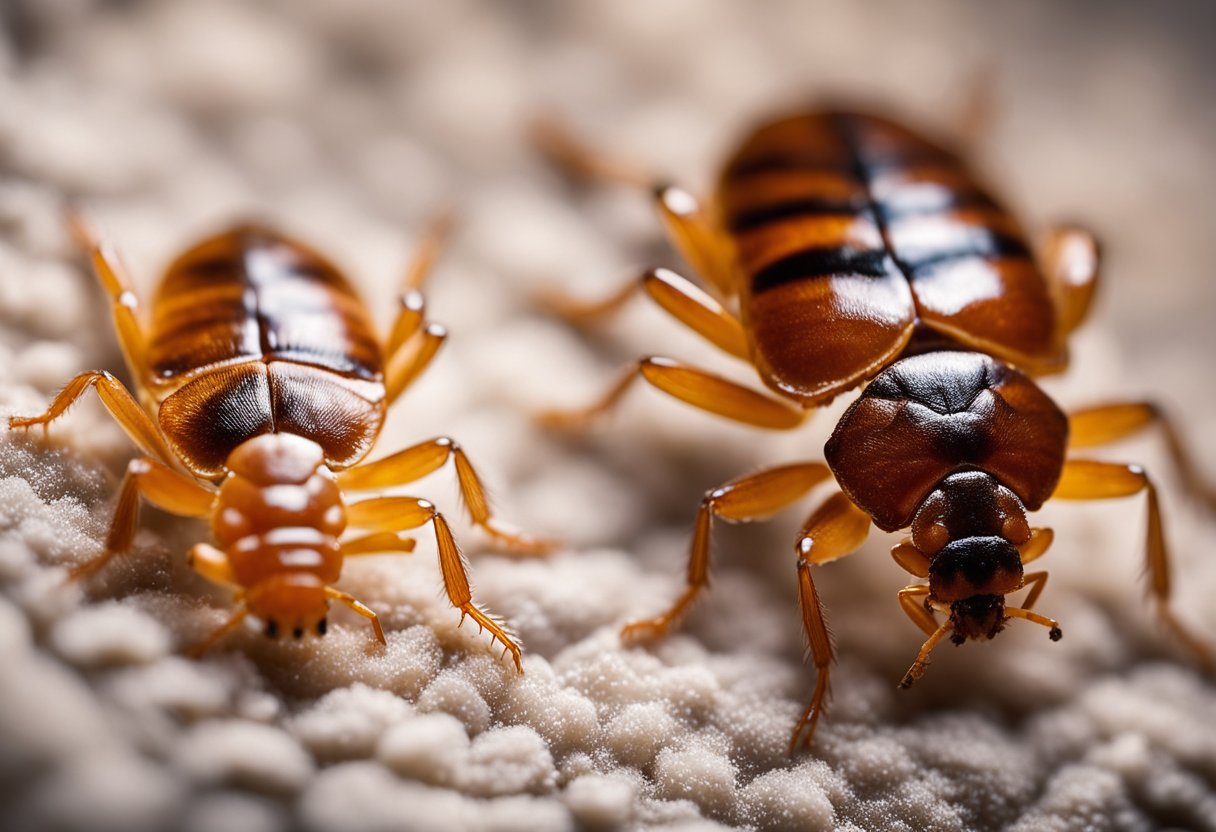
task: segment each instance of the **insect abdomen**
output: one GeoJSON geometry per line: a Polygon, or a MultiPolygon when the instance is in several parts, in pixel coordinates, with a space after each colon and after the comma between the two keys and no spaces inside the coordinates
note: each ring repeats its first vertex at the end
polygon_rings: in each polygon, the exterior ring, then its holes
{"type": "Polygon", "coordinates": [[[849,388],[894,359],[921,328],[1019,364],[1023,356],[1045,361],[1057,353],[1055,315],[1046,282],[1034,263],[1017,222],[978,185],[954,155],[883,119],[844,113],[800,115],[768,125],[753,135],[727,165],[716,193],[722,222],[733,238],[743,278],[742,297],[752,332],[757,365],[770,385],[812,402],[849,388]]]}
{"type": "Polygon", "coordinates": [[[168,380],[201,368],[248,359],[297,361],[360,379],[379,380],[383,359],[366,311],[343,276],[319,254],[280,234],[256,225],[243,225],[199,243],[175,261],[168,270],[155,300],[148,356],[155,377],[168,380]]]}

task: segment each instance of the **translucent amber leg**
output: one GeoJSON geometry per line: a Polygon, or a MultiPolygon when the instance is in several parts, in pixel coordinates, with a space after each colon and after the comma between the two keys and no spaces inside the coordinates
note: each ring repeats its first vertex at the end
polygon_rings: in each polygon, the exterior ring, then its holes
{"type": "Polygon", "coordinates": [[[107,535],[105,551],[100,555],[72,569],[69,574],[69,580],[75,580],[103,568],[113,557],[129,552],[138,525],[140,496],[144,497],[154,504],[174,514],[192,517],[208,517],[211,513],[215,497],[214,491],[150,458],[141,458],[130,461],[120,489],[118,503],[107,535]]]}
{"type": "Polygon", "coordinates": [[[542,294],[541,301],[554,313],[575,323],[581,323],[612,314],[618,311],[635,295],[642,292],[678,321],[723,351],[737,358],[749,360],[747,338],[741,323],[732,312],[689,280],[668,269],[655,269],[645,273],[639,279],[630,282],[608,298],[593,302],[580,301],[555,290],[542,294]]]}
{"type": "Polygon", "coordinates": [[[708,587],[712,522],[715,517],[732,522],[747,522],[767,518],[790,505],[831,475],[827,466],[821,463],[799,463],[767,469],[733,481],[710,491],[705,495],[698,513],[689,558],[685,590],[668,610],[657,616],[631,622],[622,627],[621,636],[626,642],[661,637],[685,614],[702,591],[708,587]]]}
{"type": "Polygon", "coordinates": [[[435,533],[439,560],[446,593],[452,605],[461,612],[461,621],[467,616],[473,619],[481,629],[488,630],[493,638],[503,644],[505,651],[512,654],[517,671],[522,674],[521,650],[504,626],[474,604],[463,558],[445,519],[428,500],[406,497],[379,497],[355,503],[348,507],[348,522],[353,527],[379,531],[405,531],[432,522],[435,533]]]}
{"type": "Polygon", "coordinates": [[[174,458],[161,435],[157,426],[132,395],[120,381],[106,371],[88,371],[78,375],[68,382],[55,397],[45,412],[35,417],[9,417],[9,429],[23,429],[38,425],[46,426],[64,414],[70,406],[91,388],[95,387],[99,398],[110,414],[133,442],[146,454],[166,463],[174,458]]]}
{"type": "Polygon", "coordinates": [[[804,525],[795,546],[797,556],[799,605],[812,660],[817,671],[817,679],[810,703],[796,724],[791,736],[790,753],[794,752],[800,743],[810,746],[817,724],[825,709],[830,683],[830,667],[835,657],[823,607],[814,584],[811,566],[827,563],[856,551],[865,541],[871,522],[870,517],[840,492],[830,497],[813,512],[804,525]]]}
{"type": "Polygon", "coordinates": [[[1065,465],[1060,481],[1053,496],[1060,499],[1093,500],[1117,498],[1145,492],[1147,499],[1147,518],[1145,548],[1146,570],[1149,576],[1150,592],[1157,603],[1158,613],[1164,625],[1205,665],[1213,666],[1213,651],[1208,641],[1193,634],[1177,620],[1169,604],[1171,589],[1171,569],[1156,488],[1141,466],[1086,460],[1069,460],[1065,465]]]}
{"type": "Polygon", "coordinates": [[[451,438],[439,437],[409,448],[374,462],[359,466],[339,474],[339,483],[346,490],[362,490],[395,487],[415,481],[439,469],[451,459],[454,463],[462,498],[474,523],[487,532],[493,540],[510,551],[522,554],[545,554],[553,549],[555,541],[538,538],[508,527],[493,519],[486,493],[478,475],[460,445],[451,438]]]}
{"type": "Polygon", "coordinates": [[[1126,402],[1093,407],[1075,411],[1069,415],[1070,432],[1069,449],[1100,446],[1131,436],[1152,427],[1158,427],[1162,432],[1173,464],[1187,492],[1202,502],[1210,510],[1216,511],[1216,489],[1205,481],[1192,461],[1194,457],[1187,447],[1174,423],[1160,407],[1151,402],[1126,402]]]}
{"type": "Polygon", "coordinates": [[[581,429],[590,421],[615,407],[637,378],[642,378],[665,393],[702,410],[751,426],[777,430],[789,430],[799,426],[807,419],[808,412],[702,370],[659,357],[647,357],[627,369],[618,381],[595,404],[579,409],[546,411],[538,415],[541,423],[551,427],[569,430],[581,429]]]}

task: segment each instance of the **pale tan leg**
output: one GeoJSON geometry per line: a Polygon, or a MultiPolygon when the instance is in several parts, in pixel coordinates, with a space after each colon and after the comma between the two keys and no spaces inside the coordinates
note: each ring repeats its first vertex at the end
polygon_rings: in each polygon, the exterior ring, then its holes
{"type": "Polygon", "coordinates": [[[544,292],[541,297],[542,302],[556,314],[577,323],[587,321],[614,313],[639,292],[645,292],[654,302],[678,321],[728,354],[744,360],[751,360],[746,334],[738,318],[715,299],[687,279],[672,271],[660,268],[648,271],[637,280],[628,283],[614,295],[597,302],[580,301],[558,291],[544,292]]]}
{"type": "Polygon", "coordinates": [[[1047,552],[1054,539],[1054,532],[1049,528],[1033,528],[1030,539],[1018,547],[1021,560],[1024,565],[1037,559],[1047,552]]]}
{"type": "Polygon", "coordinates": [[[896,563],[915,577],[928,578],[930,558],[918,550],[908,539],[891,548],[891,554],[896,563]]]}
{"type": "Polygon", "coordinates": [[[439,469],[450,459],[454,461],[461,494],[473,522],[480,527],[497,543],[516,553],[525,554],[544,554],[552,550],[554,542],[529,535],[506,527],[493,519],[485,490],[475,470],[459,444],[447,437],[440,437],[406,449],[382,459],[355,467],[339,474],[338,481],[344,490],[364,490],[394,487],[415,481],[439,469]]]}
{"type": "Polygon", "coordinates": [[[806,636],[817,675],[816,683],[810,703],[797,722],[791,736],[790,753],[802,742],[809,749],[818,722],[825,709],[830,686],[830,667],[835,657],[823,607],[814,584],[811,569],[812,565],[822,565],[854,552],[865,542],[872,519],[841,493],[835,493],[815,510],[803,526],[795,546],[798,557],[799,604],[806,636]]]}
{"type": "Polygon", "coordinates": [[[400,297],[400,309],[384,345],[386,364],[392,364],[395,357],[406,343],[424,329],[425,319],[425,299],[420,290],[449,239],[454,222],[451,214],[443,214],[433,220],[425,231],[414,258],[407,269],[404,281],[405,290],[400,297]]]}
{"type": "Polygon", "coordinates": [[[485,629],[512,654],[517,671],[522,674],[521,650],[504,626],[474,605],[464,560],[445,519],[429,501],[407,497],[382,497],[361,501],[348,506],[348,522],[353,527],[382,531],[403,531],[419,527],[428,522],[432,523],[437,541],[438,555],[446,591],[451,604],[461,612],[461,622],[467,616],[473,619],[481,629],[485,629]]]}
{"type": "Polygon", "coordinates": [[[924,606],[924,598],[931,592],[928,585],[919,584],[906,586],[897,593],[899,604],[907,616],[928,635],[932,635],[938,628],[938,623],[932,612],[924,606]]]}
{"type": "Polygon", "coordinates": [[[1100,254],[1098,243],[1090,232],[1079,227],[1063,225],[1049,230],[1042,254],[1043,267],[1055,292],[1057,311],[1057,339],[1062,345],[1069,334],[1081,324],[1087,316],[1099,278],[1100,254]]]}
{"type": "Polygon", "coordinates": [[[1161,428],[1173,464],[1186,491],[1204,503],[1209,510],[1216,511],[1216,488],[1205,482],[1192,461],[1193,455],[1189,452],[1172,420],[1156,404],[1149,402],[1131,402],[1098,406],[1079,410],[1069,415],[1070,434],[1069,449],[1099,446],[1127,437],[1154,426],[1161,428]]]}
{"type": "Polygon", "coordinates": [[[709,583],[710,550],[712,522],[715,517],[732,522],[749,522],[769,517],[793,503],[830,476],[830,470],[823,463],[799,463],[764,470],[733,481],[710,491],[705,495],[698,512],[689,557],[685,590],[670,608],[660,615],[627,623],[621,630],[621,639],[628,642],[662,637],[682,617],[709,583]]]}
{"type": "Polygon", "coordinates": [[[643,188],[651,187],[656,178],[648,171],[628,161],[612,157],[590,148],[571,132],[563,122],[555,118],[540,118],[533,123],[531,131],[532,141],[545,157],[565,174],[574,178],[606,183],[612,183],[643,188]]]}
{"type": "Polygon", "coordinates": [[[454,215],[450,212],[444,212],[433,218],[424,230],[413,259],[407,269],[403,283],[407,290],[416,290],[421,288],[449,241],[455,225],[454,215]]]}
{"type": "Polygon", "coordinates": [[[187,563],[189,567],[202,576],[215,583],[239,589],[239,582],[225,553],[209,544],[201,543],[192,547],[187,554],[187,563]]]}
{"type": "Polygon", "coordinates": [[[147,455],[166,463],[175,458],[167,446],[156,425],[132,395],[120,381],[106,371],[88,371],[78,375],[68,382],[56,396],[43,414],[33,417],[9,417],[9,429],[23,429],[38,425],[45,426],[65,413],[67,409],[91,387],[95,387],[99,398],[111,415],[132,441],[147,455]]]}
{"type": "Polygon", "coordinates": [[[344,541],[341,545],[341,550],[344,557],[350,557],[391,553],[400,553],[405,554],[412,553],[416,546],[416,540],[401,533],[395,532],[377,532],[344,541]]]}
{"type": "Polygon", "coordinates": [[[204,640],[186,651],[186,655],[197,659],[210,650],[246,619],[249,614],[248,609],[243,604],[238,607],[227,621],[204,640]]]}
{"type": "Polygon", "coordinates": [[[427,324],[419,331],[402,343],[386,362],[385,378],[386,400],[389,405],[393,404],[421,375],[428,367],[447,337],[446,329],[437,323],[427,324]]]}
{"type": "Polygon", "coordinates": [[[339,602],[345,605],[357,613],[369,619],[372,625],[376,640],[383,645],[388,644],[377,614],[371,609],[358,600],[351,594],[327,586],[324,590],[326,597],[339,602]]]}
{"type": "Polygon", "coordinates": [[[928,638],[922,646],[914,662],[899,683],[901,689],[910,688],[924,673],[931,653],[945,635],[951,631],[952,623],[948,620],[930,633],[928,638]]]}
{"type": "Polygon", "coordinates": [[[788,430],[800,426],[808,416],[808,411],[802,410],[705,371],[659,357],[647,357],[632,365],[598,402],[580,409],[546,411],[537,416],[542,424],[561,429],[580,429],[589,421],[613,408],[639,377],[671,396],[705,411],[752,426],[775,430],[788,430]]]}
{"type": "Polygon", "coordinates": [[[101,555],[74,568],[69,573],[69,580],[75,580],[101,569],[114,557],[125,553],[130,549],[138,524],[140,496],[167,511],[187,517],[208,517],[212,512],[215,493],[198,482],[150,458],[141,458],[130,461],[121,486],[117,505],[107,537],[105,551],[101,555]]]}
{"type": "Polygon", "coordinates": [[[249,612],[243,601],[243,593],[229,561],[225,553],[208,544],[203,543],[192,546],[187,556],[187,564],[196,572],[212,582],[231,587],[237,591],[237,606],[230,618],[201,642],[186,650],[185,654],[193,658],[198,658],[213,648],[248,617],[249,612]]]}
{"type": "Polygon", "coordinates": [[[589,148],[555,120],[543,120],[536,125],[533,136],[536,143],[549,159],[568,174],[580,178],[646,188],[651,191],[670,240],[679,253],[694,269],[697,274],[708,281],[717,296],[722,299],[732,298],[737,292],[733,248],[712,221],[709,215],[692,195],[680,188],[661,183],[658,177],[631,163],[610,157],[589,148]]]}
{"type": "Polygon", "coordinates": [[[91,221],[82,211],[69,209],[66,218],[74,240],[88,255],[96,276],[110,300],[113,319],[120,346],[129,369],[140,384],[145,383],[149,376],[146,353],[146,337],[139,320],[139,302],[120,259],[109,243],[104,240],[91,221]]]}
{"type": "Polygon", "coordinates": [[[1203,663],[1209,666],[1213,664],[1213,650],[1208,642],[1192,633],[1177,620],[1169,604],[1171,589],[1171,571],[1156,487],[1140,466],[1087,460],[1068,460],[1065,465],[1060,481],[1053,496],[1062,499],[1085,500],[1111,499],[1145,492],[1147,497],[1147,526],[1145,546],[1146,567],[1149,577],[1150,591],[1157,603],[1158,612],[1165,626],[1203,663]]]}
{"type": "Polygon", "coordinates": [[[1028,611],[1032,609],[1041,595],[1046,585],[1048,574],[1045,570],[1036,572],[1029,573],[1024,576],[1024,587],[1030,587],[1030,591],[1022,603],[1021,608],[1028,611]]]}

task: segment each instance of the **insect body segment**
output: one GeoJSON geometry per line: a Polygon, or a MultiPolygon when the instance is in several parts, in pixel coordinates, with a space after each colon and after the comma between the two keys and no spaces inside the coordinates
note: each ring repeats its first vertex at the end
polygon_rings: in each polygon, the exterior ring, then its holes
{"type": "Polygon", "coordinates": [[[740,304],[753,336],[753,357],[765,383],[807,404],[820,403],[866,379],[905,350],[912,339],[939,336],[1039,370],[1060,364],[1062,347],[1048,285],[1032,258],[1018,223],[989,196],[948,152],[890,121],[850,112],[792,116],[761,128],[728,160],[716,191],[720,222],[733,241],[743,279],[739,283],[740,304]]]}
{"type": "MultiPolygon", "coordinates": [[[[1051,529],[1032,527],[1028,517],[1049,499],[1099,499],[1145,493],[1148,517],[1145,553],[1150,590],[1164,624],[1203,661],[1212,660],[1208,644],[1181,626],[1170,609],[1170,570],[1155,486],[1139,466],[1073,459],[1071,450],[1111,442],[1153,425],[1161,427],[1185,485],[1216,509],[1216,491],[1203,483],[1170,423],[1149,403],[1116,404],[1065,415],[1031,378],[1066,366],[1066,337],[1086,317],[1098,275],[1097,243],[1082,229],[1059,226],[1036,261],[1016,221],[979,184],[956,155],[885,119],[854,113],[799,113],[759,126],[727,161],[709,207],[676,187],[654,187],[657,206],[674,246],[707,282],[704,289],[667,270],[653,270],[606,301],[591,304],[560,296],[546,298],[556,312],[579,322],[613,311],[639,291],[728,355],[748,361],[776,398],[663,357],[644,357],[598,402],[584,409],[544,414],[549,423],[574,427],[614,406],[637,378],[702,410],[758,427],[785,430],[799,426],[811,409],[860,384],[865,389],[842,417],[825,448],[826,463],[802,461],[761,470],[708,491],[696,517],[684,591],[665,612],[624,625],[624,640],[660,637],[677,623],[709,585],[710,541],[714,519],[737,522],[767,519],[833,477],[840,488],[822,500],[804,523],[794,544],[801,617],[817,679],[811,700],[792,734],[791,747],[810,742],[826,704],[834,649],[814,577],[816,568],[860,549],[872,525],[910,535],[891,549],[896,562],[919,581],[898,591],[899,606],[928,637],[901,684],[913,684],[941,640],[991,639],[1014,618],[1044,626],[1053,641],[1062,635],[1058,622],[1032,611],[1046,584],[1047,572],[1026,570],[1054,541],[1051,529]],[[1026,589],[1019,606],[1008,599],[1026,589]]],[[[550,124],[539,137],[551,157],[574,173],[637,184],[637,167],[599,157],[550,124]]]]}
{"type": "Polygon", "coordinates": [[[209,648],[251,613],[263,621],[268,635],[326,633],[328,605],[336,600],[371,620],[378,641],[387,641],[375,612],[336,587],[345,557],[414,550],[415,541],[405,533],[428,524],[433,527],[447,596],[454,606],[501,642],[520,667],[520,650],[504,627],[474,604],[461,554],[443,515],[428,500],[397,496],[347,500],[349,492],[404,486],[453,460],[462,495],[475,522],[502,546],[520,553],[542,553],[552,544],[496,522],[478,476],[459,445],[443,436],[360,467],[378,437],[387,407],[429,365],[446,333],[427,321],[418,286],[435,256],[446,224],[432,230],[412,271],[398,318],[385,344],[375,334],[366,311],[338,270],[309,248],[265,227],[245,224],[198,244],[173,263],[161,285],[146,332],[137,316],[138,304],[115,257],[79,217],[74,230],[89,249],[97,274],[110,297],[121,344],[140,389],[142,404],[108,372],[87,372],[70,381],[41,416],[9,419],[12,429],[52,422],[92,386],[106,407],[146,456],[129,464],[103,554],[73,570],[73,578],[93,572],[132,547],[141,497],[173,513],[210,519],[215,545],[199,544],[191,550],[191,565],[208,579],[234,587],[239,605],[230,620],[194,652],[209,648]]]}

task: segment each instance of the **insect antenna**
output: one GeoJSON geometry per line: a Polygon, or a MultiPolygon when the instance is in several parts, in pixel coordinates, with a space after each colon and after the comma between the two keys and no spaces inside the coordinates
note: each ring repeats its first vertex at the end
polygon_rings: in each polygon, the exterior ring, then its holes
{"type": "Polygon", "coordinates": [[[1022,608],[1006,608],[1005,613],[1007,616],[1021,618],[1049,628],[1049,636],[1052,641],[1059,641],[1062,637],[1062,632],[1057,621],[1022,608]]]}
{"type": "Polygon", "coordinates": [[[907,689],[924,674],[930,654],[945,635],[952,630],[952,623],[947,621],[936,630],[924,643],[920,650],[916,659],[899,684],[900,689],[907,689]]]}

